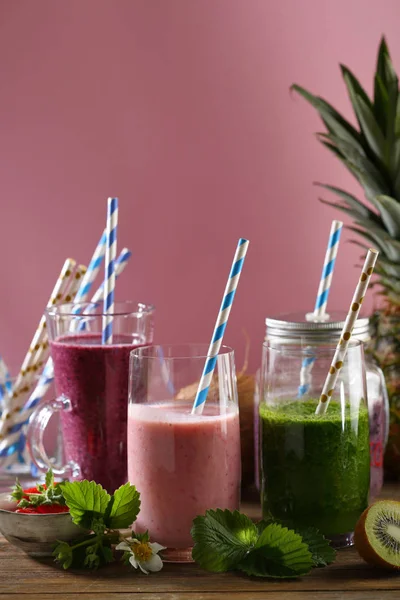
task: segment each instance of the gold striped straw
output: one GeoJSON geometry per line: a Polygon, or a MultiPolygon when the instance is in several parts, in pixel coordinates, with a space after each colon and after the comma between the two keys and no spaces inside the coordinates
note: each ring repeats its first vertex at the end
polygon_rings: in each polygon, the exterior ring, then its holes
{"type": "Polygon", "coordinates": [[[323,388],[315,414],[323,415],[326,411],[344,361],[351,337],[353,328],[359,314],[374,268],[379,252],[370,248],[367,254],[360,278],[353,296],[352,302],[344,324],[338,344],[327,376],[323,388]]]}
{"type": "MultiPolygon", "coordinates": [[[[72,281],[68,289],[63,291],[60,298],[58,299],[57,304],[68,303],[74,300],[81,283],[81,281],[88,268],[84,265],[79,265],[71,277],[72,277],[72,281]]],[[[45,327],[43,337],[38,352],[35,357],[30,369],[30,373],[38,374],[45,363],[50,353],[47,331],[45,327]]],[[[13,425],[17,414],[25,403],[30,392],[26,391],[16,396],[9,411],[9,416],[7,417],[7,432],[9,432],[13,425]]]]}
{"type": "MultiPolygon", "coordinates": [[[[87,269],[86,265],[78,265],[75,272],[70,279],[68,289],[64,289],[60,297],[55,304],[60,304],[73,302],[80,286],[87,269]]],[[[50,353],[48,337],[46,327],[43,327],[43,335],[36,353],[32,358],[33,365],[31,368],[35,373],[39,373],[41,369],[44,365],[50,353]]]]}
{"type": "MultiPolygon", "coordinates": [[[[34,362],[36,355],[42,344],[45,333],[46,321],[43,315],[36,330],[19,372],[17,376],[12,395],[0,418],[0,434],[4,433],[5,427],[11,416],[11,411],[15,409],[16,405],[22,405],[33,384],[34,373],[38,370],[34,362]]],[[[76,263],[77,262],[69,257],[65,262],[58,277],[46,307],[50,307],[60,302],[71,281],[76,263]]]]}

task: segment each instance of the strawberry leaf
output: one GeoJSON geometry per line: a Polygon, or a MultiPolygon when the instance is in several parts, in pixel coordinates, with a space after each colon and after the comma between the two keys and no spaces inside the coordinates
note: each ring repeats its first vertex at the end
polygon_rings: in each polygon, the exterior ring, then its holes
{"type": "Polygon", "coordinates": [[[71,516],[75,524],[87,529],[91,528],[92,523],[95,518],[103,517],[110,499],[110,495],[105,491],[101,485],[92,481],[82,480],[84,481],[66,482],[62,483],[62,490],[66,503],[70,510],[71,516]]]}
{"type": "Polygon", "coordinates": [[[106,512],[105,522],[107,527],[113,529],[120,529],[129,527],[135,521],[140,509],[140,495],[135,486],[132,485],[128,482],[115,491],[113,496],[110,500],[106,512]]]}

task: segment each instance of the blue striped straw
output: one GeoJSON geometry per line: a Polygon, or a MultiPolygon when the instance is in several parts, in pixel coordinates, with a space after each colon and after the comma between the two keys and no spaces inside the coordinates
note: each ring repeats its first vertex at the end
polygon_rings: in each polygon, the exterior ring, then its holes
{"type": "Polygon", "coordinates": [[[343,222],[334,220],[332,223],[322,272],[317,295],[314,311],[315,320],[325,315],[326,311],[333,273],[343,225],[343,222]]]}
{"type": "Polygon", "coordinates": [[[88,295],[96,278],[105,255],[106,250],[107,234],[105,229],[98,243],[82,281],[74,300],[74,303],[85,302],[88,295]]]}
{"type": "Polygon", "coordinates": [[[241,238],[238,243],[233,262],[216,322],[212,338],[208,351],[207,356],[192,410],[192,414],[201,414],[206,400],[221,345],[237,287],[248,248],[249,242],[248,240],[241,238]]]}
{"type": "MultiPolygon", "coordinates": [[[[7,438],[9,435],[12,439],[6,439],[0,443],[0,457],[4,457],[13,454],[18,448],[15,434],[19,432],[28,421],[31,415],[37,406],[46,394],[54,379],[54,370],[52,360],[53,359],[49,358],[34,390],[16,418],[15,422],[7,433],[7,438]]],[[[115,262],[116,278],[120,275],[127,265],[132,253],[129,249],[124,248],[115,262]]],[[[91,303],[95,304],[100,301],[103,296],[104,282],[103,282],[91,299],[91,303]]]]}
{"type": "Polygon", "coordinates": [[[102,339],[102,344],[112,344],[112,329],[114,306],[115,276],[115,269],[114,264],[116,256],[117,242],[118,208],[118,198],[109,198],[107,205],[107,224],[106,228],[107,234],[107,239],[105,261],[104,300],[103,304],[104,308],[102,339]]]}
{"type": "MultiPolygon", "coordinates": [[[[343,228],[343,222],[335,220],[332,223],[320,281],[315,304],[314,312],[307,315],[308,320],[322,321],[327,318],[326,309],[338,250],[342,228],[343,228]]],[[[310,388],[311,378],[311,372],[315,361],[315,357],[309,356],[302,360],[302,365],[300,373],[300,384],[298,388],[298,397],[302,397],[307,394],[310,388]]]]}

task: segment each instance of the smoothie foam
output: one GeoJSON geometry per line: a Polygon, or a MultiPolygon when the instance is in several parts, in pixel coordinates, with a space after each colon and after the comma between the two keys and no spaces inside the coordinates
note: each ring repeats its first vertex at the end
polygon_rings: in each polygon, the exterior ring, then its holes
{"type": "Polygon", "coordinates": [[[227,413],[220,415],[219,405],[206,404],[202,415],[191,415],[192,404],[184,402],[163,404],[130,404],[128,416],[128,477],[130,482],[135,485],[141,494],[141,510],[134,527],[140,532],[148,529],[151,538],[170,548],[188,548],[194,544],[190,534],[193,519],[208,509],[238,509],[239,505],[241,464],[240,459],[239,413],[237,407],[227,408],[227,413]]]}

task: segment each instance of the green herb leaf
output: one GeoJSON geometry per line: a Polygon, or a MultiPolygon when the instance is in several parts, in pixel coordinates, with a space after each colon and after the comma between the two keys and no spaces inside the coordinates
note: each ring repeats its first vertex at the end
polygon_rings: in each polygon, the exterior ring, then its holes
{"type": "Polygon", "coordinates": [[[84,481],[66,482],[62,483],[62,491],[68,507],[69,507],[71,516],[75,524],[87,529],[91,528],[92,522],[95,517],[103,516],[110,500],[110,495],[103,489],[101,485],[92,481],[82,480],[84,481]]]}
{"type": "Polygon", "coordinates": [[[223,572],[234,568],[257,542],[257,530],[255,525],[247,516],[236,511],[232,512],[225,510],[218,509],[206,511],[205,516],[200,516],[194,519],[191,534],[195,543],[192,553],[193,559],[204,569],[214,572],[223,572]]]}
{"type": "Polygon", "coordinates": [[[140,495],[135,486],[131,485],[129,482],[116,490],[108,505],[107,509],[105,519],[106,525],[109,528],[116,529],[127,528],[135,521],[140,509],[140,495]]]}
{"type": "Polygon", "coordinates": [[[53,469],[49,469],[45,477],[45,483],[48,488],[54,486],[54,476],[52,470],[53,469]]]}
{"type": "Polygon", "coordinates": [[[63,541],[58,541],[53,551],[53,556],[55,556],[55,560],[65,569],[67,569],[71,566],[73,558],[73,552],[71,546],[67,542],[63,541]]]}
{"type": "Polygon", "coordinates": [[[312,555],[312,559],[315,567],[323,567],[334,562],[336,555],[335,550],[330,546],[330,542],[315,528],[310,527],[306,529],[300,529],[295,531],[302,537],[304,543],[307,544],[312,555]]]}
{"type": "Polygon", "coordinates": [[[277,578],[293,578],[302,576],[309,572],[313,566],[313,562],[311,553],[299,534],[276,523],[272,523],[267,526],[261,534],[255,546],[243,559],[237,566],[237,569],[244,571],[247,575],[253,576],[277,578]]]}
{"type": "Polygon", "coordinates": [[[11,497],[18,501],[22,499],[24,495],[24,492],[22,487],[17,478],[16,481],[15,485],[12,490],[11,497]]]}
{"type": "Polygon", "coordinates": [[[147,531],[141,534],[133,531],[132,530],[132,535],[131,537],[138,540],[139,542],[146,543],[150,541],[150,538],[148,530],[145,530],[147,531]]]}

